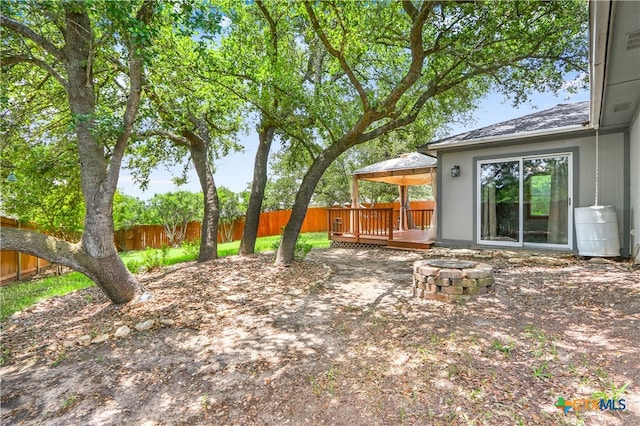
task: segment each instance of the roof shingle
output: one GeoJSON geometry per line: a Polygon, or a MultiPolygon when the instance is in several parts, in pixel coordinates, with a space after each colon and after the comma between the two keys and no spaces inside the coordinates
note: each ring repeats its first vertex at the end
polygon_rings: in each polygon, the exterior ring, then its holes
{"type": "Polygon", "coordinates": [[[512,137],[521,134],[524,138],[528,133],[546,130],[550,130],[583,125],[589,120],[589,101],[583,101],[569,104],[561,104],[549,109],[481,128],[428,143],[419,147],[418,151],[423,153],[427,150],[464,144],[474,143],[475,139],[479,142],[488,138],[497,139],[501,136],[512,137]]]}

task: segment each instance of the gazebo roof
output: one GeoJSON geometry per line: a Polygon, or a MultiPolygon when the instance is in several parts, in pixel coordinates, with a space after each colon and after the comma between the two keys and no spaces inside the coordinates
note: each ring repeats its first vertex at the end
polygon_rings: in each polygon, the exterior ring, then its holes
{"type": "Polygon", "coordinates": [[[354,179],[361,180],[375,181],[404,186],[426,185],[431,183],[431,173],[437,169],[437,159],[430,156],[414,152],[400,155],[400,157],[384,161],[356,170],[353,174],[354,179]]]}

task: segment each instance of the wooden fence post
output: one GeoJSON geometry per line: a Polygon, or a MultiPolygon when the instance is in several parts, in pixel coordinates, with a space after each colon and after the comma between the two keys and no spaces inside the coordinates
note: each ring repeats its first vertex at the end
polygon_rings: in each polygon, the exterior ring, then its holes
{"type": "MultiPolygon", "coordinates": [[[[22,259],[21,252],[17,251],[16,250],[17,260],[17,265],[16,280],[19,281],[22,279],[22,259]]],[[[20,222],[21,221],[17,220],[17,228],[21,230],[20,222]]]]}

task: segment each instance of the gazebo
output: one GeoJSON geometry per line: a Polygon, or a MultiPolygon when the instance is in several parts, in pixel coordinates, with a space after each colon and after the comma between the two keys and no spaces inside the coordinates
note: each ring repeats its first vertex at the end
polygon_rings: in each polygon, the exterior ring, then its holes
{"type": "Polygon", "coordinates": [[[329,240],[414,248],[429,248],[435,239],[436,231],[435,227],[436,221],[434,208],[418,209],[411,209],[408,194],[408,186],[432,185],[434,197],[436,193],[437,159],[418,153],[407,153],[399,157],[374,164],[355,171],[352,176],[351,193],[352,203],[350,208],[330,208],[328,214],[329,240]],[[365,180],[398,185],[400,197],[399,209],[387,208],[372,208],[362,207],[358,201],[358,184],[359,180],[365,180]]]}

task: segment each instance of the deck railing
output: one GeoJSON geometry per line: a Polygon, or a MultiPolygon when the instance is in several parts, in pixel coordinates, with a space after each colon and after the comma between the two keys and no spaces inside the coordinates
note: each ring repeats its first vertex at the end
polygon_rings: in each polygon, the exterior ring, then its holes
{"type": "MultiPolygon", "coordinates": [[[[399,210],[394,210],[390,208],[328,208],[328,239],[337,239],[346,238],[357,241],[361,238],[371,238],[392,240],[394,230],[399,230],[399,210]]],[[[407,211],[407,229],[427,230],[430,226],[434,209],[412,209],[407,211]]]]}
{"type": "Polygon", "coordinates": [[[355,238],[357,242],[362,237],[366,237],[381,238],[390,240],[393,239],[394,217],[392,208],[330,208],[328,211],[328,232],[330,240],[334,236],[348,235],[355,238]]]}
{"type": "MultiPolygon", "coordinates": [[[[407,219],[407,229],[414,229],[425,230],[430,227],[434,209],[406,209],[407,219]]],[[[394,210],[394,226],[397,231],[399,228],[399,210],[394,210]]]]}

